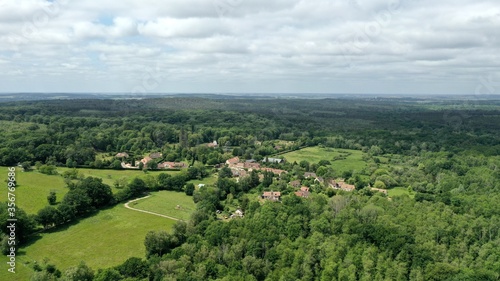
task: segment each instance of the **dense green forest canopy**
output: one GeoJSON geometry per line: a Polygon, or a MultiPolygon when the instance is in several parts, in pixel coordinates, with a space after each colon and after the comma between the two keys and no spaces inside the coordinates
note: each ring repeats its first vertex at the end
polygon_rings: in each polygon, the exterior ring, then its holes
{"type": "MultiPolygon", "coordinates": [[[[189,222],[178,222],[171,233],[163,231],[149,233],[145,238],[146,252],[116,267],[95,271],[82,263],[61,275],[67,280],[287,280],[500,280],[500,102],[406,99],[369,99],[185,98],[173,97],[160,99],[122,100],[64,100],[0,103],[0,165],[37,165],[38,171],[53,171],[56,166],[122,169],[116,153],[127,152],[127,161],[133,161],[155,152],[161,152],[165,161],[186,161],[192,166],[178,176],[159,175],[147,183],[136,178],[127,185],[126,191],[112,196],[110,188],[97,179],[81,179],[72,185],[61,206],[77,207],[71,216],[83,214],[88,210],[161,189],[185,191],[198,205],[189,222]],[[219,165],[234,156],[259,161],[262,165],[289,172],[280,176],[267,172],[254,172],[236,182],[229,168],[216,169],[219,165]],[[270,158],[305,147],[316,147],[319,151],[338,150],[335,158],[312,162],[306,160],[281,163],[268,163],[270,158]],[[326,178],[342,178],[357,188],[354,192],[335,190],[306,177],[306,172],[326,178]],[[348,159],[353,150],[359,152],[360,168],[338,171],[334,169],[331,162],[348,159]],[[206,177],[211,171],[218,175],[215,185],[196,189],[187,180],[206,177]],[[217,210],[228,211],[236,207],[242,210],[245,218],[222,220],[217,210]],[[280,202],[267,202],[260,198],[262,191],[279,190],[283,196],[280,202]],[[311,195],[306,198],[295,196],[292,180],[311,189],[311,195]],[[371,187],[404,190],[404,195],[390,196],[372,191],[371,187]],[[80,197],[87,198],[89,208],[71,203],[80,197]],[[214,141],[219,144],[215,149],[206,145],[214,141]]],[[[46,228],[59,222],[51,219],[55,208],[49,207],[41,210],[36,220],[26,217],[26,233],[33,231],[36,222],[46,228]]],[[[61,277],[50,264],[37,269],[34,280],[52,280],[61,277]]]]}
{"type": "Polygon", "coordinates": [[[186,148],[217,140],[231,146],[252,145],[254,140],[264,141],[277,139],[295,141],[300,145],[323,144],[327,146],[360,149],[364,147],[379,146],[385,153],[417,153],[421,151],[471,151],[487,155],[498,155],[500,149],[499,140],[500,118],[498,114],[499,101],[453,102],[415,103],[405,100],[380,99],[370,100],[323,99],[319,100],[271,99],[245,100],[241,99],[167,98],[163,99],[128,100],[67,100],[0,103],[0,120],[16,122],[2,124],[3,130],[0,141],[0,165],[9,165],[25,161],[55,162],[64,164],[70,159],[80,165],[88,165],[94,160],[95,152],[128,151],[139,154],[149,150],[160,149],[166,145],[180,143],[181,132],[187,136],[186,148]]]}

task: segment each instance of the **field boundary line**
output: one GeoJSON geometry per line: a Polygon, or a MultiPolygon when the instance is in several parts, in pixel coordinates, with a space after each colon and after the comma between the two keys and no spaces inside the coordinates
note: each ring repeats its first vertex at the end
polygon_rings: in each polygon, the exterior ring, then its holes
{"type": "Polygon", "coordinates": [[[162,217],[177,221],[183,221],[180,219],[165,215],[152,212],[139,209],[135,208],[129,206],[129,204],[137,201],[145,199],[150,197],[152,195],[147,195],[147,196],[131,200],[124,204],[124,207],[128,209],[136,211],[145,213],[162,217]]]}

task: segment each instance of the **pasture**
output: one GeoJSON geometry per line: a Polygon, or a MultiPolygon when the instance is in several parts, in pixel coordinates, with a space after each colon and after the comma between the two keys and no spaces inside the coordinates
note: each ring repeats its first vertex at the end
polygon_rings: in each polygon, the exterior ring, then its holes
{"type": "MultiPolygon", "coordinates": [[[[120,264],[130,257],[145,257],[144,238],[148,231],[155,230],[170,230],[175,221],[166,218],[127,209],[121,204],[109,209],[99,211],[96,215],[82,219],[77,222],[37,235],[24,247],[19,250],[18,257],[19,263],[32,263],[36,261],[40,263],[46,258],[59,269],[64,272],[67,268],[78,265],[79,261],[84,261],[93,269],[112,267],[120,264]]],[[[23,266],[20,270],[32,270],[23,266]]]]}
{"type": "Polygon", "coordinates": [[[284,157],[289,162],[299,162],[304,160],[310,163],[317,163],[321,160],[327,160],[331,163],[330,167],[339,172],[361,170],[366,167],[366,162],[362,158],[363,152],[358,150],[340,149],[326,148],[315,146],[317,147],[309,147],[280,155],[284,157]]]}
{"type": "Polygon", "coordinates": [[[391,197],[398,196],[406,194],[407,195],[411,197],[409,198],[414,198],[414,196],[415,196],[413,192],[410,194],[407,188],[401,187],[396,187],[392,189],[389,189],[388,192],[388,196],[391,197]]]}
{"type": "MultiPolygon", "coordinates": [[[[23,172],[21,168],[16,168],[16,177],[17,185],[15,193],[17,205],[29,214],[36,214],[39,210],[48,205],[47,197],[50,191],[55,191],[57,196],[57,202],[61,202],[68,189],[65,187],[64,178],[58,175],[47,175],[39,173],[35,171],[27,172],[23,172]]],[[[3,182],[7,179],[8,171],[8,167],[0,167],[0,178],[3,182]]],[[[7,192],[0,192],[0,201],[7,201],[7,192]]]]}
{"type": "Polygon", "coordinates": [[[192,197],[187,195],[182,192],[166,191],[152,192],[150,197],[129,204],[129,206],[138,209],[152,212],[177,218],[185,221],[189,220],[191,213],[196,209],[195,204],[192,197]]]}

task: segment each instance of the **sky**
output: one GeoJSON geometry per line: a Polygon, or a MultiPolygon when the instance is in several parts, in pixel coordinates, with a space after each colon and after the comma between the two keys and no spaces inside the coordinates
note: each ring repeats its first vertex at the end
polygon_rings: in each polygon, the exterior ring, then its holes
{"type": "Polygon", "coordinates": [[[132,94],[159,93],[312,93],[488,95],[500,94],[500,2],[496,0],[205,0],[20,0],[0,0],[0,92],[128,93],[132,94]]]}

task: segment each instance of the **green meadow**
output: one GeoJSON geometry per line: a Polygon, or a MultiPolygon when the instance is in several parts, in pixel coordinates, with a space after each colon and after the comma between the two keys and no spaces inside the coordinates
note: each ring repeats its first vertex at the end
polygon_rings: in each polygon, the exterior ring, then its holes
{"type": "MultiPolygon", "coordinates": [[[[0,274],[0,280],[29,280],[28,276],[32,274],[31,266],[34,261],[42,263],[45,258],[49,258],[49,263],[54,264],[62,271],[72,266],[76,266],[81,261],[85,261],[93,270],[119,265],[129,258],[135,256],[143,258],[145,254],[144,239],[148,231],[155,230],[170,230],[175,221],[162,217],[127,209],[121,204],[112,208],[100,211],[96,215],[82,219],[75,223],[68,225],[34,236],[26,246],[21,248],[18,254],[18,263],[19,279],[4,279],[10,276],[5,268],[0,274]]],[[[6,257],[1,257],[0,262],[5,265],[6,257]]]]}
{"type": "MultiPolygon", "coordinates": [[[[65,187],[64,178],[58,175],[45,175],[35,171],[27,172],[23,172],[21,168],[16,168],[16,177],[17,185],[15,193],[16,197],[16,204],[29,214],[36,214],[37,211],[48,205],[47,197],[50,191],[55,191],[57,196],[57,202],[60,202],[67,192],[67,188],[65,187]]],[[[8,171],[8,167],[0,167],[0,178],[3,182],[7,179],[8,171]]],[[[0,193],[0,201],[7,201],[7,194],[6,189],[2,189],[5,191],[0,193]]]]}
{"type": "MultiPolygon", "coordinates": [[[[9,273],[6,265],[7,257],[1,256],[0,280],[29,280],[33,272],[31,268],[34,261],[41,263],[46,258],[59,269],[63,271],[69,267],[77,265],[80,261],[84,261],[94,269],[111,267],[120,264],[130,257],[135,256],[143,257],[145,252],[143,243],[146,233],[151,230],[170,230],[175,221],[162,217],[127,209],[121,203],[111,208],[100,211],[93,216],[81,219],[77,222],[35,235],[28,244],[19,249],[15,274],[9,273]]],[[[71,169],[58,167],[58,175],[46,175],[35,171],[23,172],[21,168],[16,168],[16,179],[18,185],[15,192],[17,205],[30,214],[36,214],[38,210],[48,205],[46,198],[50,191],[55,191],[59,203],[67,191],[62,173],[71,169]]],[[[195,207],[194,200],[183,193],[169,191],[155,192],[151,197],[140,201],[133,207],[187,220],[195,207]],[[181,207],[176,209],[177,205],[181,207]]],[[[149,175],[156,176],[161,172],[172,174],[180,173],[175,171],[147,172],[128,170],[108,170],[76,169],[85,177],[89,176],[102,178],[103,182],[112,186],[116,179],[125,178],[129,180],[135,177],[145,178],[149,175]]],[[[8,174],[8,167],[0,167],[0,178],[6,179],[8,174]]],[[[1,192],[0,201],[7,201],[7,192],[1,192]]],[[[208,184],[213,184],[213,179],[209,178],[198,182],[208,184]]]]}
{"type": "MultiPolygon", "coordinates": [[[[16,193],[16,204],[25,211],[30,214],[36,214],[37,211],[48,205],[47,198],[50,191],[55,191],[57,195],[57,202],[60,202],[67,192],[67,188],[65,186],[64,179],[60,174],[73,169],[61,167],[56,168],[59,175],[47,175],[40,173],[35,170],[28,172],[24,172],[19,166],[16,170],[16,178],[17,184],[16,193]]],[[[111,186],[114,193],[118,191],[114,186],[114,181],[123,178],[130,180],[135,177],[145,178],[149,175],[156,176],[160,173],[167,173],[173,175],[179,173],[178,171],[157,171],[145,173],[137,170],[107,170],[78,168],[77,171],[85,177],[95,177],[102,178],[104,183],[111,186]]],[[[8,171],[8,167],[0,167],[0,178],[3,182],[7,179],[8,171]]],[[[0,201],[7,201],[7,192],[0,192],[0,201]]],[[[213,183],[209,178],[207,183],[213,183]]]]}
{"type": "Polygon", "coordinates": [[[289,162],[298,162],[305,160],[311,163],[317,163],[321,160],[327,160],[331,162],[331,167],[335,170],[340,172],[356,170],[361,170],[366,167],[366,162],[362,160],[363,152],[358,150],[340,149],[326,148],[315,146],[317,147],[309,147],[280,155],[284,157],[289,162]]]}
{"type": "Polygon", "coordinates": [[[188,196],[181,192],[167,191],[153,192],[150,197],[145,199],[130,203],[129,206],[138,209],[152,212],[177,218],[183,220],[188,220],[191,214],[195,209],[195,204],[192,197],[188,196]]]}
{"type": "Polygon", "coordinates": [[[388,192],[388,196],[391,197],[403,195],[407,195],[411,197],[412,198],[414,198],[414,193],[411,194],[409,193],[407,188],[401,187],[396,187],[392,189],[389,189],[388,192]]]}

